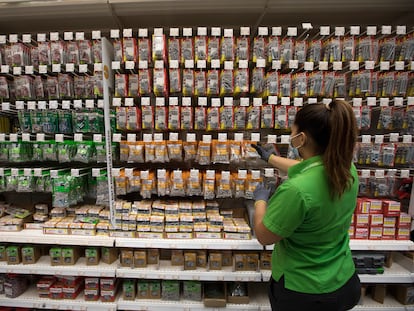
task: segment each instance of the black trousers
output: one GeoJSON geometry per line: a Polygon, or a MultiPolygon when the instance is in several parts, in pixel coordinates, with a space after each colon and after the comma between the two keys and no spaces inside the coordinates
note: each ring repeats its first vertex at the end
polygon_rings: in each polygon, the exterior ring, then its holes
{"type": "Polygon", "coordinates": [[[270,282],[269,295],[272,311],[300,311],[304,310],[309,311],[342,311],[352,309],[359,301],[361,293],[361,283],[356,272],[347,282],[344,286],[333,292],[324,294],[309,294],[293,291],[285,288],[284,283],[284,276],[281,277],[279,281],[275,281],[271,276],[270,282]]]}

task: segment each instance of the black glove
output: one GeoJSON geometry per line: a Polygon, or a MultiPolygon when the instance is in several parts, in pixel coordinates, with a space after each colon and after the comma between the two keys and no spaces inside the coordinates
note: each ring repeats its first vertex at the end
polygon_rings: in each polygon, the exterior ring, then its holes
{"type": "Polygon", "coordinates": [[[267,150],[261,146],[256,144],[251,144],[251,145],[257,152],[264,161],[268,162],[271,155],[276,153],[273,151],[275,150],[267,150]]]}

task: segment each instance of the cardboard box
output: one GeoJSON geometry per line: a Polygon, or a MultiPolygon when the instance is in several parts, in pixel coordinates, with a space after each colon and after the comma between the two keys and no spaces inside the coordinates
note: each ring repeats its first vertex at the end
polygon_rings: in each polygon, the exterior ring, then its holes
{"type": "Polygon", "coordinates": [[[368,199],[368,200],[370,204],[369,210],[369,214],[382,214],[383,212],[382,202],[381,200],[373,199],[368,199]]]}
{"type": "Polygon", "coordinates": [[[399,240],[410,240],[410,229],[408,228],[397,228],[396,231],[396,239],[399,240]]]}
{"type": "Polygon", "coordinates": [[[383,227],[383,239],[386,240],[391,240],[395,239],[396,235],[396,228],[388,227],[383,227]]]}
{"type": "MultiPolygon", "coordinates": [[[[354,239],[355,237],[355,226],[352,224],[351,224],[348,230],[349,237],[350,239],[354,239]]],[[[354,220],[354,217],[353,218],[354,220]]]]}
{"type": "Polygon", "coordinates": [[[97,289],[85,289],[84,292],[84,297],[85,301],[95,301],[99,300],[100,295],[100,291],[99,288],[97,289]]]}
{"type": "Polygon", "coordinates": [[[369,235],[369,228],[365,227],[361,228],[357,227],[355,229],[355,239],[368,239],[369,235]]]}
{"type": "Polygon", "coordinates": [[[222,308],[226,307],[227,297],[226,292],[226,288],[225,283],[221,282],[207,282],[209,283],[205,283],[204,290],[204,306],[207,307],[218,308],[222,308]]]}
{"type": "Polygon", "coordinates": [[[205,268],[207,265],[207,252],[204,250],[197,250],[197,267],[201,267],[205,268]]]}
{"type": "Polygon", "coordinates": [[[7,264],[20,264],[22,260],[21,259],[21,253],[20,246],[9,246],[6,248],[6,252],[7,264]]]}
{"type": "Polygon", "coordinates": [[[369,239],[372,240],[378,240],[382,239],[383,229],[383,227],[381,226],[374,226],[369,228],[369,239]]]}
{"type": "Polygon", "coordinates": [[[232,266],[233,264],[233,258],[232,251],[226,250],[224,250],[220,253],[222,253],[222,266],[232,266]]]}
{"type": "Polygon", "coordinates": [[[103,263],[110,264],[117,260],[118,256],[118,250],[117,248],[109,247],[102,247],[101,250],[101,260],[103,263]]]}
{"type": "Polygon", "coordinates": [[[162,300],[173,301],[179,301],[180,299],[180,281],[174,280],[162,280],[161,285],[161,298],[162,300]]]}
{"type": "Polygon", "coordinates": [[[370,203],[367,199],[361,198],[359,198],[358,197],[356,206],[355,211],[356,214],[369,214],[370,207],[370,203]]]}
{"type": "Polygon", "coordinates": [[[235,304],[249,304],[250,299],[249,301],[248,288],[247,283],[235,282],[230,282],[232,283],[228,283],[227,292],[227,302],[235,304]],[[245,293],[242,296],[241,293],[245,293]]]}
{"type": "Polygon", "coordinates": [[[370,214],[369,217],[369,225],[370,227],[375,226],[381,226],[382,228],[384,218],[383,214],[370,214]]]}
{"type": "Polygon", "coordinates": [[[383,304],[385,299],[386,293],[386,285],[384,284],[377,284],[373,287],[372,292],[372,299],[382,304],[383,304]]]}
{"type": "Polygon", "coordinates": [[[260,269],[263,270],[270,270],[271,268],[271,266],[272,252],[268,251],[264,251],[260,253],[260,269]]]}
{"type": "Polygon", "coordinates": [[[86,248],[85,251],[86,265],[98,265],[99,263],[100,257],[100,253],[98,248],[86,248]]]}
{"type": "Polygon", "coordinates": [[[62,265],[75,265],[80,256],[80,252],[78,247],[62,247],[62,265]]]}
{"type": "Polygon", "coordinates": [[[390,200],[383,200],[382,202],[383,212],[384,216],[393,216],[397,217],[400,215],[401,209],[401,203],[396,201],[390,200]]]}
{"type": "Polygon", "coordinates": [[[393,295],[396,299],[398,301],[402,304],[405,305],[414,304],[414,286],[411,284],[396,284],[394,285],[390,285],[390,288],[393,295]]]}
{"type": "Polygon", "coordinates": [[[386,227],[396,227],[397,219],[397,217],[389,216],[384,216],[383,226],[386,227]]]}
{"type": "Polygon", "coordinates": [[[196,301],[201,301],[202,297],[202,287],[201,282],[197,281],[183,281],[183,299],[187,300],[196,301]]]}
{"type": "Polygon", "coordinates": [[[159,249],[148,249],[147,252],[147,264],[150,265],[158,265],[159,261],[160,254],[159,249]]]}
{"type": "Polygon", "coordinates": [[[100,279],[97,277],[85,277],[85,289],[91,290],[94,289],[99,289],[100,287],[100,279]]]}
{"type": "Polygon", "coordinates": [[[369,214],[355,214],[355,226],[359,228],[368,228],[369,226],[369,214]]]}
{"type": "Polygon", "coordinates": [[[171,265],[174,266],[183,266],[184,264],[184,255],[182,250],[172,250],[171,253],[171,265]]]}
{"type": "Polygon", "coordinates": [[[117,280],[114,276],[114,278],[109,277],[107,278],[101,278],[100,281],[100,287],[101,291],[108,291],[115,290],[117,287],[117,280]]]}
{"type": "Polygon", "coordinates": [[[33,246],[23,246],[21,250],[22,256],[22,260],[23,264],[33,264],[37,262],[41,255],[41,251],[39,247],[33,246]]]}
{"type": "Polygon", "coordinates": [[[148,299],[149,297],[150,292],[149,291],[149,282],[146,280],[138,280],[137,283],[137,298],[140,299],[148,299]]]}
{"type": "Polygon", "coordinates": [[[184,270],[196,270],[197,266],[197,253],[195,252],[191,252],[185,251],[184,254],[184,270]]]}
{"type": "Polygon", "coordinates": [[[411,226],[411,216],[409,214],[405,213],[401,213],[397,219],[397,227],[400,228],[410,228],[411,226]]]}
{"type": "Polygon", "coordinates": [[[102,290],[101,288],[100,300],[103,302],[114,302],[117,294],[117,289],[109,290],[102,290]]]}
{"type": "Polygon", "coordinates": [[[124,280],[123,283],[122,287],[123,297],[124,300],[134,300],[136,295],[135,284],[135,280],[124,280]]]}
{"type": "Polygon", "coordinates": [[[134,254],[133,250],[127,249],[123,249],[120,253],[120,263],[122,267],[133,267],[134,265],[134,254]]]}
{"type": "Polygon", "coordinates": [[[221,270],[222,268],[222,253],[218,252],[210,252],[209,257],[209,269],[212,270],[221,270]]]}
{"type": "Polygon", "coordinates": [[[134,267],[138,268],[142,268],[147,267],[147,252],[144,250],[137,250],[133,252],[134,260],[133,258],[134,266],[134,267]]]}
{"type": "Polygon", "coordinates": [[[6,248],[6,246],[4,245],[0,245],[0,261],[7,261],[6,248]]]}
{"type": "Polygon", "coordinates": [[[148,281],[148,291],[149,295],[148,298],[151,299],[160,299],[161,297],[161,282],[158,280],[152,280],[148,281]]]}
{"type": "Polygon", "coordinates": [[[53,247],[49,250],[49,254],[52,267],[53,266],[61,265],[62,263],[62,248],[58,247],[53,247]]]}

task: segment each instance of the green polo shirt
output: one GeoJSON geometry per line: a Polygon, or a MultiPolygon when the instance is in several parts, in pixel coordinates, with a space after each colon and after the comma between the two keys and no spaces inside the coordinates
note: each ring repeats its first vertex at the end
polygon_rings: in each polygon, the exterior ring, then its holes
{"type": "Polygon", "coordinates": [[[358,178],[356,168],[352,164],[351,171],[354,181],[351,188],[344,193],[340,199],[334,200],[330,198],[328,185],[324,167],[320,156],[315,156],[292,166],[288,171],[288,179],[280,185],[268,203],[268,207],[263,222],[267,229],[283,238],[280,242],[276,243],[272,255],[272,276],[277,281],[284,274],[286,288],[292,290],[305,293],[328,293],[334,291],[344,285],[353,274],[355,270],[349,245],[349,238],[348,231],[356,202],[358,190],[358,178]]]}

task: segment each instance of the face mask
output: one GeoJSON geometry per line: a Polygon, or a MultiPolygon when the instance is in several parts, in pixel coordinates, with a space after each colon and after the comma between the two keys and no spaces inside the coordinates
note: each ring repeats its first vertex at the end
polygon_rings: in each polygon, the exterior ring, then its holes
{"type": "Polygon", "coordinates": [[[289,143],[288,158],[294,159],[298,159],[301,158],[300,152],[299,150],[303,145],[302,143],[300,146],[296,146],[298,147],[293,146],[292,141],[294,138],[298,137],[304,133],[301,132],[293,136],[289,137],[289,143]]]}

